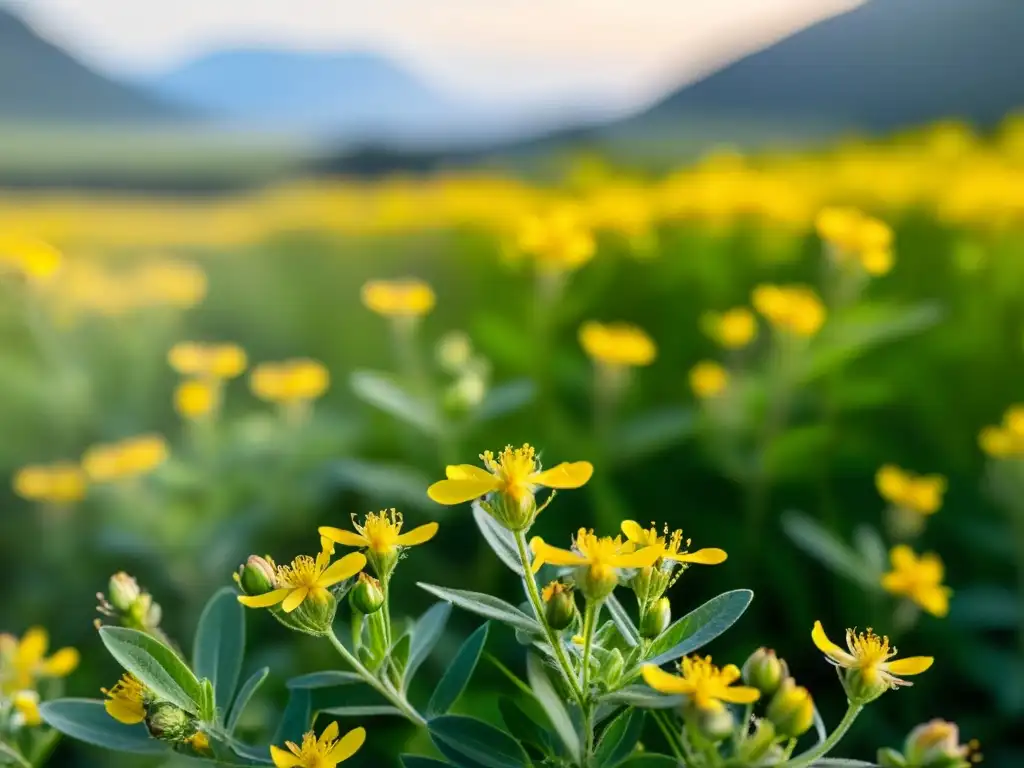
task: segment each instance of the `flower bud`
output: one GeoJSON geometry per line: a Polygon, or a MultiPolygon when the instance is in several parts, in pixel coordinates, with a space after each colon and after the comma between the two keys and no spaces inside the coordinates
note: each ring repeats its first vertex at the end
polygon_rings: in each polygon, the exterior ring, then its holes
{"type": "Polygon", "coordinates": [[[618,577],[615,569],[607,565],[597,564],[598,565],[583,566],[577,576],[577,581],[581,586],[581,590],[586,598],[595,603],[603,600],[613,592],[618,583],[618,577]]]}
{"type": "Polygon", "coordinates": [[[319,590],[311,594],[290,614],[286,614],[282,611],[278,611],[274,614],[286,618],[282,623],[290,624],[301,631],[314,636],[322,636],[331,631],[337,608],[337,600],[333,593],[328,590],[319,590]],[[292,621],[287,623],[287,618],[292,621]]]}
{"type": "Polygon", "coordinates": [[[600,678],[608,690],[614,688],[619,681],[624,668],[624,659],[621,652],[618,648],[614,648],[609,652],[605,661],[601,664],[600,671],[600,678]]]}
{"type": "Polygon", "coordinates": [[[742,678],[746,684],[759,690],[764,697],[773,696],[788,673],[784,662],[778,658],[773,650],[762,647],[753,653],[745,662],[742,669],[742,678]]]}
{"type": "Polygon", "coordinates": [[[862,705],[872,702],[890,689],[890,685],[871,669],[865,670],[855,668],[843,669],[842,676],[843,687],[850,702],[862,705]]]}
{"type": "Polygon", "coordinates": [[[549,626],[558,631],[564,630],[571,625],[577,616],[578,612],[572,587],[559,581],[553,581],[543,589],[543,598],[546,604],[545,617],[549,626]]]}
{"type": "Polygon", "coordinates": [[[136,580],[123,571],[115,574],[110,578],[108,586],[108,598],[112,606],[121,612],[128,612],[141,594],[141,590],[136,580]]]}
{"type": "Polygon", "coordinates": [[[276,588],[275,568],[267,559],[252,554],[244,565],[240,567],[238,582],[243,592],[247,595],[253,596],[265,594],[276,588]]]}
{"type": "Polygon", "coordinates": [[[507,494],[503,492],[494,493],[491,500],[482,504],[485,510],[490,514],[504,527],[513,532],[527,531],[533,523],[538,511],[534,494],[524,489],[519,489],[516,495],[507,494]]]}
{"type": "Polygon", "coordinates": [[[380,610],[384,602],[384,594],[379,581],[363,572],[358,575],[358,581],[349,594],[350,604],[355,611],[368,615],[380,610]]]}
{"type": "Polygon", "coordinates": [[[883,768],[907,768],[907,763],[903,755],[891,748],[880,748],[877,754],[877,762],[883,768]]]}
{"type": "Polygon", "coordinates": [[[955,768],[967,764],[966,758],[969,748],[959,744],[959,731],[956,724],[939,719],[915,727],[907,738],[904,749],[904,755],[907,765],[913,768],[955,768]]]}
{"type": "Polygon", "coordinates": [[[751,734],[741,741],[740,754],[742,760],[747,764],[757,763],[760,759],[766,755],[773,744],[776,737],[776,728],[770,719],[758,719],[751,734]]]}
{"type": "Polygon", "coordinates": [[[814,706],[812,698],[809,692],[805,687],[798,686],[793,678],[786,678],[776,692],[768,706],[766,714],[769,720],[773,723],[778,734],[794,738],[802,735],[812,726],[814,717],[814,706]]]}
{"type": "Polygon", "coordinates": [[[165,742],[177,744],[189,741],[197,731],[197,725],[195,719],[186,711],[169,702],[154,702],[148,709],[145,722],[150,734],[155,738],[165,742]]]}
{"type": "Polygon", "coordinates": [[[720,705],[702,708],[689,704],[684,716],[703,737],[712,742],[718,742],[732,735],[736,727],[735,718],[729,709],[720,705]]]}
{"type": "Polygon", "coordinates": [[[663,597],[648,607],[641,619],[639,631],[642,637],[646,639],[653,639],[661,635],[669,626],[671,619],[671,605],[668,597],[663,597]]]}

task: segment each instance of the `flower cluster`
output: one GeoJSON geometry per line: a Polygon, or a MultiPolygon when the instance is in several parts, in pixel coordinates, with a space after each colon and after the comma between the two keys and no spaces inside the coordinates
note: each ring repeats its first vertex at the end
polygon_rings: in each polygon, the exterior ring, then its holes
{"type": "Polygon", "coordinates": [[[889,273],[894,263],[892,230],[885,222],[865,214],[855,208],[841,207],[832,207],[821,210],[815,220],[816,229],[822,240],[827,244],[834,259],[842,265],[857,263],[868,275],[879,276],[889,273]]]}
{"type": "Polygon", "coordinates": [[[1001,425],[989,426],[983,428],[979,435],[979,442],[982,449],[987,455],[995,459],[1016,459],[1024,457],[1024,405],[1014,405],[1005,410],[1001,425]]]}
{"type": "Polygon", "coordinates": [[[206,344],[195,342],[182,342],[175,345],[168,354],[168,360],[172,368],[184,378],[173,393],[176,411],[185,419],[196,421],[212,418],[220,410],[225,382],[241,375],[245,370],[248,363],[245,351],[236,344],[206,344]]]}

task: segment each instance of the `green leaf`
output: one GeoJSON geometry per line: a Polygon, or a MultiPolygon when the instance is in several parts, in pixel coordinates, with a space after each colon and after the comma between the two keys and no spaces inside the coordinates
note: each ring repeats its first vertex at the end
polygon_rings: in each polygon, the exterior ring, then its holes
{"type": "Polygon", "coordinates": [[[409,393],[387,374],[372,371],[362,370],[353,372],[350,376],[350,385],[355,395],[365,402],[414,427],[431,436],[437,435],[439,431],[439,422],[436,410],[427,403],[409,393]]]}
{"type": "Polygon", "coordinates": [[[799,512],[790,511],[783,514],[781,522],[783,529],[797,546],[835,572],[868,589],[874,591],[879,590],[879,584],[870,567],[857,553],[811,518],[799,512]]]}
{"type": "Polygon", "coordinates": [[[433,693],[427,705],[426,714],[428,718],[445,713],[453,706],[466,687],[476,667],[486,641],[489,629],[489,623],[484,623],[461,646],[455,658],[445,672],[433,693]]]}
{"type": "Polygon", "coordinates": [[[684,700],[682,696],[661,694],[646,686],[638,685],[630,685],[616,691],[611,692],[601,697],[601,702],[616,705],[623,705],[648,709],[668,709],[681,706],[684,700]]]}
{"type": "Polygon", "coordinates": [[[167,745],[152,738],[143,724],[129,725],[122,724],[107,714],[103,701],[82,699],[60,699],[44,703],[40,707],[40,714],[46,723],[66,736],[97,746],[114,751],[138,754],[170,754],[167,745]]]}
{"type": "Polygon", "coordinates": [[[419,582],[419,586],[439,598],[478,615],[504,623],[529,634],[541,635],[544,631],[537,621],[514,606],[496,597],[482,593],[444,588],[419,582]]]}
{"type": "Polygon", "coordinates": [[[32,764],[12,746],[0,741],[0,765],[14,764],[20,768],[33,768],[32,764]]]}
{"type": "Polygon", "coordinates": [[[676,759],[667,756],[650,754],[652,755],[640,755],[629,758],[628,760],[621,764],[622,768],[679,768],[680,764],[676,759]]]}
{"type": "Polygon", "coordinates": [[[350,706],[333,707],[321,710],[319,710],[320,714],[324,714],[337,717],[358,717],[391,716],[404,717],[402,711],[395,707],[390,705],[354,705],[350,706]]]}
{"type": "Polygon", "coordinates": [[[620,633],[626,642],[631,647],[639,646],[640,640],[639,632],[626,610],[618,600],[616,596],[612,594],[605,600],[605,604],[608,608],[614,622],[620,633]]]}
{"type": "MultiPolygon", "coordinates": [[[[675,622],[652,644],[645,663],[659,665],[692,653],[720,635],[732,626],[743,614],[753,598],[753,594],[750,590],[738,589],[717,596],[675,622]]],[[[634,668],[626,679],[638,673],[640,669],[634,668]]]]}
{"type": "Polygon", "coordinates": [[[450,768],[451,764],[446,762],[426,757],[414,755],[401,755],[400,758],[403,768],[450,768]]]}
{"type": "Polygon", "coordinates": [[[821,758],[812,764],[809,768],[878,768],[877,764],[869,762],[858,760],[842,758],[821,758]]]}
{"type": "Polygon", "coordinates": [[[352,458],[346,458],[334,462],[330,465],[329,478],[340,487],[375,499],[386,500],[390,503],[406,507],[416,507],[424,509],[437,509],[423,490],[431,483],[431,478],[417,469],[401,464],[365,461],[352,458]]]}
{"type": "Polygon", "coordinates": [[[263,667],[250,676],[242,686],[232,706],[226,727],[229,734],[233,734],[239,721],[252,697],[265,680],[270,672],[269,667],[263,667]]]}
{"type": "Polygon", "coordinates": [[[618,765],[633,752],[641,736],[645,715],[643,711],[629,707],[611,722],[602,735],[597,747],[595,754],[596,765],[605,768],[612,768],[618,765]]]}
{"type": "Polygon", "coordinates": [[[239,756],[251,761],[261,764],[272,764],[269,748],[269,745],[261,746],[248,745],[234,740],[231,744],[232,751],[239,756]]]}
{"type": "Polygon", "coordinates": [[[193,647],[193,668],[197,677],[209,679],[214,686],[216,710],[223,715],[227,712],[237,687],[243,662],[245,641],[245,626],[244,607],[238,602],[236,589],[222,588],[209,600],[199,620],[193,647]]]}
{"type": "Polygon", "coordinates": [[[549,678],[544,663],[534,654],[529,654],[527,660],[527,677],[534,696],[543,709],[555,731],[565,746],[569,754],[578,763],[582,753],[582,744],[562,697],[556,690],[549,678]]]}
{"type": "Polygon", "coordinates": [[[615,461],[621,463],[633,462],[670,447],[686,439],[693,433],[695,422],[693,411],[686,407],[672,406],[654,410],[636,417],[624,425],[615,437],[612,447],[615,461]]]}
{"type": "Polygon", "coordinates": [[[485,540],[503,563],[520,577],[524,576],[524,571],[521,563],[513,534],[502,526],[480,506],[479,501],[474,501],[472,505],[472,515],[485,540]]]}
{"type": "Polygon", "coordinates": [[[447,602],[439,602],[430,607],[417,621],[411,635],[408,661],[405,667],[403,679],[403,690],[405,690],[421,665],[429,655],[440,638],[451,612],[451,604],[447,602]]]}
{"type": "Polygon", "coordinates": [[[289,679],[286,684],[289,689],[314,689],[356,684],[365,682],[361,676],[353,672],[328,670],[307,674],[289,679]]]}
{"type": "Polygon", "coordinates": [[[309,730],[313,722],[312,698],[310,690],[305,689],[293,689],[290,694],[289,699],[274,737],[272,743],[280,746],[287,741],[301,743],[303,734],[309,730]]]}
{"type": "Polygon", "coordinates": [[[531,379],[517,379],[497,386],[488,390],[483,400],[473,413],[474,420],[481,422],[496,418],[518,410],[532,402],[536,395],[536,386],[531,379]]]}
{"type": "Polygon", "coordinates": [[[508,734],[492,725],[478,719],[456,715],[443,715],[428,721],[428,729],[435,742],[440,742],[486,768],[526,768],[531,765],[529,758],[518,742],[508,734]]]}
{"type": "Polygon", "coordinates": [[[204,677],[201,681],[202,700],[200,708],[200,720],[205,722],[212,723],[217,721],[217,717],[216,696],[212,682],[204,677]]]}
{"type": "Polygon", "coordinates": [[[127,628],[104,626],[99,631],[101,639],[108,650],[119,664],[160,697],[194,714],[198,714],[203,701],[203,692],[199,681],[192,672],[172,650],[148,634],[127,628]]]}
{"type": "Polygon", "coordinates": [[[857,526],[854,532],[854,542],[856,550],[872,570],[876,578],[880,579],[886,569],[888,555],[885,543],[879,531],[871,525],[863,524],[857,526]]]}
{"type": "Polygon", "coordinates": [[[389,657],[400,678],[404,676],[409,656],[411,645],[411,635],[406,631],[394,644],[390,651],[389,657]]]}
{"type": "Polygon", "coordinates": [[[505,726],[509,732],[515,734],[518,740],[533,747],[543,754],[550,755],[554,752],[554,746],[552,742],[552,736],[514,701],[507,697],[500,697],[498,703],[498,708],[505,726]]]}

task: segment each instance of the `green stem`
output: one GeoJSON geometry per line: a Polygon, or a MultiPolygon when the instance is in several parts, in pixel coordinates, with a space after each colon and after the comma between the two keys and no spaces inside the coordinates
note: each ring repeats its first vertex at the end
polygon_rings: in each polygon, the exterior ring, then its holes
{"type": "Polygon", "coordinates": [[[685,762],[687,758],[683,749],[679,735],[674,732],[671,719],[667,712],[663,710],[652,710],[655,721],[662,733],[674,757],[681,762],[685,762]]]}
{"type": "Polygon", "coordinates": [[[340,641],[331,629],[326,636],[345,661],[373,688],[392,704],[411,722],[420,727],[426,727],[426,721],[402,696],[376,677],[363,666],[360,661],[351,654],[340,641]]]}
{"type": "Polygon", "coordinates": [[[581,686],[586,702],[582,705],[584,724],[584,731],[586,738],[586,746],[585,757],[588,762],[594,748],[593,707],[590,697],[590,683],[591,659],[594,631],[601,608],[601,602],[588,600],[585,607],[583,633],[584,637],[584,645],[581,674],[581,686]]]}
{"type": "Polygon", "coordinates": [[[388,653],[390,653],[392,645],[392,632],[390,610],[390,592],[389,587],[390,579],[390,575],[386,576],[388,577],[381,580],[381,587],[383,595],[383,604],[381,608],[384,626],[385,642],[388,653]]]}
{"type": "Polygon", "coordinates": [[[781,764],[776,768],[806,768],[832,750],[845,735],[863,708],[863,705],[851,703],[842,719],[834,731],[819,745],[793,759],[781,764]]]}
{"type": "Polygon", "coordinates": [[[568,657],[558,635],[548,624],[540,594],[530,564],[524,532],[515,530],[514,535],[530,601],[537,619],[540,624],[560,666],[564,680],[581,708],[585,708],[585,700],[568,657]]]}

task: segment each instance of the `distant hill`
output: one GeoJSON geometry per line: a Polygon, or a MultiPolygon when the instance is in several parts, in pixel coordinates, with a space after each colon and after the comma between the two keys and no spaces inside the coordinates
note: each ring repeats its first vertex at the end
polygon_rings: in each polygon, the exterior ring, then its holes
{"type": "Polygon", "coordinates": [[[17,15],[0,7],[0,120],[31,122],[38,121],[76,123],[98,123],[155,122],[184,119],[185,113],[138,88],[112,80],[92,70],[40,36],[17,15]]]}
{"type": "Polygon", "coordinates": [[[419,130],[441,130],[453,124],[466,109],[383,56],[362,52],[326,53],[265,49],[241,49],[215,52],[147,80],[146,85],[161,96],[186,107],[199,110],[224,123],[237,127],[303,131],[333,135],[402,137],[405,132],[419,130]]]}
{"type": "Polygon", "coordinates": [[[961,117],[983,126],[992,125],[1009,112],[1024,106],[1024,0],[869,0],[866,4],[810,26],[765,49],[745,57],[695,83],[675,91],[644,112],[619,124],[615,132],[654,123],[665,125],[690,117],[810,120],[871,131],[888,131],[948,117],[961,117]]]}

